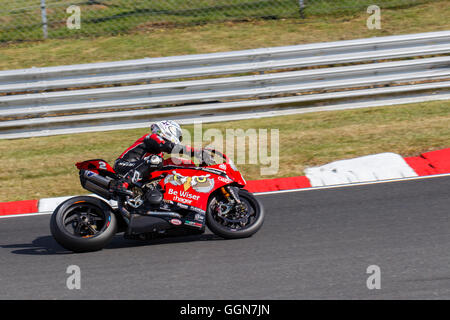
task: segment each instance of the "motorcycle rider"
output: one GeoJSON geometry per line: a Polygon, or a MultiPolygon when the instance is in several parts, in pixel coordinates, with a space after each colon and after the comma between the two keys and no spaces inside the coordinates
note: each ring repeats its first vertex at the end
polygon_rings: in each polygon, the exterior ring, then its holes
{"type": "MultiPolygon", "coordinates": [[[[200,158],[202,157],[202,151],[188,146],[181,145],[182,137],[182,130],[177,122],[170,120],[155,122],[150,127],[151,132],[141,137],[123,152],[115,162],[114,169],[117,173],[125,179],[125,183],[117,186],[115,191],[125,193],[133,186],[141,187],[144,180],[148,177],[151,172],[161,169],[163,165],[163,157],[164,153],[171,153],[176,150],[183,154],[200,158]]],[[[154,194],[149,197],[162,198],[154,194]]]]}

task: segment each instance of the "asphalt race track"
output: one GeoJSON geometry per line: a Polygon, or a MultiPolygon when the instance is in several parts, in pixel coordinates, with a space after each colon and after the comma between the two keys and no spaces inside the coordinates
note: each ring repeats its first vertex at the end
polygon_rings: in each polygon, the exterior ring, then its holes
{"type": "Polygon", "coordinates": [[[0,219],[0,299],[274,299],[450,299],[450,176],[416,180],[264,195],[259,196],[266,208],[266,220],[262,229],[253,237],[240,240],[223,240],[208,232],[201,236],[145,242],[125,240],[119,234],[107,248],[96,253],[74,254],[66,251],[54,242],[49,231],[49,215],[10,218],[0,219]],[[81,290],[69,290],[66,286],[68,265],[78,265],[81,270],[81,290]],[[365,284],[369,276],[366,272],[369,265],[378,265],[381,271],[381,289],[369,290],[365,284]]]}

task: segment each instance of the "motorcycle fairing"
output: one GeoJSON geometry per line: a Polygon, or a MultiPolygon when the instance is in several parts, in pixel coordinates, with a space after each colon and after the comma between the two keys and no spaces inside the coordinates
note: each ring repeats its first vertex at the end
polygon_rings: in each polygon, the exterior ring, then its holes
{"type": "MultiPolygon", "coordinates": [[[[175,169],[155,171],[150,174],[150,179],[154,179],[161,176],[164,178],[160,181],[160,185],[164,191],[164,201],[176,203],[181,209],[185,206],[187,210],[201,212],[206,212],[209,197],[212,192],[228,184],[234,183],[244,187],[246,183],[241,174],[235,167],[232,161],[227,158],[225,163],[218,164],[204,167],[198,167],[191,161],[186,159],[170,158],[163,161],[165,166],[175,165],[175,169]]],[[[116,174],[113,168],[105,161],[101,159],[94,159],[76,163],[78,169],[90,170],[95,173],[111,176],[115,176],[116,174]]]]}
{"type": "Polygon", "coordinates": [[[167,171],[166,172],[166,176],[159,182],[164,191],[164,200],[177,203],[180,206],[192,207],[197,208],[203,211],[206,211],[209,197],[212,192],[232,182],[232,179],[225,178],[218,174],[208,171],[185,168],[179,168],[167,171]]]}
{"type": "Polygon", "coordinates": [[[80,170],[88,170],[98,174],[115,175],[116,173],[114,170],[105,160],[101,159],[94,159],[90,160],[87,160],[82,162],[78,162],[76,163],[76,167],[80,170]]]}

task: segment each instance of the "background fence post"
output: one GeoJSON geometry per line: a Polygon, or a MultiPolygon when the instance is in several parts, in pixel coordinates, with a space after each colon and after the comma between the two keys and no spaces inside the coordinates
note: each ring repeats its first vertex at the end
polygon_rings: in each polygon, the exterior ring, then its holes
{"type": "Polygon", "coordinates": [[[46,39],[48,38],[47,21],[46,8],[46,4],[45,0],[41,0],[41,13],[42,23],[43,35],[44,39],[46,39]]]}
{"type": "Polygon", "coordinates": [[[299,10],[301,18],[304,18],[304,9],[305,7],[304,0],[299,0],[299,10]]]}

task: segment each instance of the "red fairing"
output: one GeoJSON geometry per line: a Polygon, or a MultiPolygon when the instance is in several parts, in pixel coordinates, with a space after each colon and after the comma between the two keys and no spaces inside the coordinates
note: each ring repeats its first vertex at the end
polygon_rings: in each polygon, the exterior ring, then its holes
{"type": "MultiPolygon", "coordinates": [[[[206,211],[209,198],[211,194],[218,189],[230,184],[234,183],[242,187],[246,185],[246,182],[231,160],[224,155],[225,162],[223,163],[202,167],[198,167],[193,161],[180,158],[171,158],[164,160],[164,166],[174,166],[175,168],[151,172],[149,180],[161,177],[160,185],[164,191],[164,200],[175,202],[181,205],[191,206],[206,211]]],[[[96,159],[77,163],[76,165],[79,170],[83,169],[92,171],[98,174],[105,171],[115,173],[114,169],[105,161],[100,159],[96,159]]]]}
{"type": "Polygon", "coordinates": [[[209,197],[212,192],[224,186],[234,183],[244,187],[246,183],[241,174],[235,167],[233,163],[227,159],[225,163],[204,167],[205,170],[211,169],[223,172],[227,177],[215,173],[210,171],[199,170],[189,168],[197,166],[191,161],[177,158],[175,159],[166,159],[164,165],[169,165],[174,164],[181,167],[172,170],[158,171],[151,173],[151,179],[161,176],[165,177],[160,182],[161,187],[165,190],[164,197],[165,201],[171,201],[199,208],[200,209],[206,211],[209,197]]]}
{"type": "Polygon", "coordinates": [[[234,163],[229,157],[224,154],[222,154],[223,157],[225,161],[224,163],[211,166],[209,167],[224,171],[226,172],[227,176],[240,186],[243,187],[247,184],[241,173],[239,172],[234,163]]]}
{"type": "Polygon", "coordinates": [[[113,173],[115,173],[114,169],[105,161],[101,159],[96,159],[92,160],[89,160],[81,162],[76,162],[76,167],[80,170],[84,169],[85,170],[89,170],[98,174],[100,170],[101,171],[107,171],[113,173]]]}
{"type": "Polygon", "coordinates": [[[165,200],[179,203],[190,206],[196,207],[202,210],[206,211],[209,197],[212,192],[234,181],[213,173],[200,170],[179,168],[165,172],[166,176],[160,183],[162,187],[165,191],[164,196],[165,200]]]}
{"type": "Polygon", "coordinates": [[[229,178],[242,187],[246,186],[246,182],[241,173],[237,170],[235,170],[234,165],[231,165],[228,161],[227,163],[210,166],[210,168],[212,168],[220,170],[225,172],[229,178]]]}

